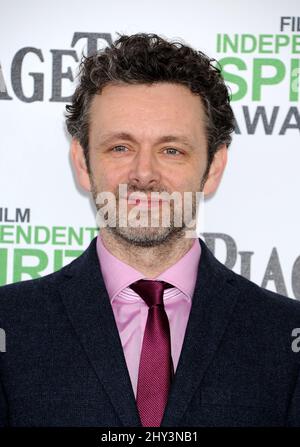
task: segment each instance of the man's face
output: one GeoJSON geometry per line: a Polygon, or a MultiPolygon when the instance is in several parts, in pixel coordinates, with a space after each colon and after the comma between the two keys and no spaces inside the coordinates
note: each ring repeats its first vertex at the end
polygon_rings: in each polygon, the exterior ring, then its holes
{"type": "MultiPolygon", "coordinates": [[[[92,191],[95,201],[97,194],[106,191],[114,193],[117,201],[117,225],[108,229],[128,242],[142,246],[158,245],[174,238],[182,237],[184,226],[180,227],[174,225],[175,214],[181,211],[170,201],[171,222],[168,227],[159,226],[153,227],[119,227],[118,222],[118,210],[120,201],[128,200],[119,196],[119,184],[127,184],[127,192],[144,192],[150,199],[150,193],[164,191],[170,194],[175,191],[181,193],[188,192],[195,193],[201,191],[201,184],[207,165],[207,148],[204,113],[199,96],[192,94],[188,88],[182,85],[167,83],[158,83],[151,86],[147,85],[111,84],[103,88],[101,94],[94,97],[90,109],[89,146],[90,174],[84,167],[82,149],[74,143],[73,158],[80,182],[85,188],[92,191]]],[[[152,206],[146,203],[146,212],[162,212],[162,204],[152,206]]],[[[136,204],[127,202],[128,215],[136,204]]],[[[193,193],[193,208],[195,212],[196,201],[193,193]]]]}

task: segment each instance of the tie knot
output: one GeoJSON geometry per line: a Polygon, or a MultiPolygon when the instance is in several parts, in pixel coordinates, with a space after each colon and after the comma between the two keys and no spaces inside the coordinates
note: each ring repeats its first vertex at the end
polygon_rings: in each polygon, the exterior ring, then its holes
{"type": "Polygon", "coordinates": [[[157,305],[163,305],[163,293],[165,289],[173,287],[172,285],[168,283],[163,281],[147,280],[142,280],[137,281],[130,285],[130,288],[136,292],[146,303],[150,307],[157,305]]]}

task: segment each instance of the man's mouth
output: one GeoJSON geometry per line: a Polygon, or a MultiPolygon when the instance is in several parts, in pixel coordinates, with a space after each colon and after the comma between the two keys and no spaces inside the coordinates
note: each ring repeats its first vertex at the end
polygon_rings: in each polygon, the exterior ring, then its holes
{"type": "Polygon", "coordinates": [[[163,200],[161,199],[153,199],[149,198],[146,200],[142,199],[134,198],[127,197],[127,201],[129,205],[134,205],[149,206],[147,207],[153,206],[157,206],[162,203],[163,203],[163,200]]]}

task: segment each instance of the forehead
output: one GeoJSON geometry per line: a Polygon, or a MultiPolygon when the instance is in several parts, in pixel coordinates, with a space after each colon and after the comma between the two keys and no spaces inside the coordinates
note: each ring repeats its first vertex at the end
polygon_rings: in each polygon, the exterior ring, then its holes
{"type": "Polygon", "coordinates": [[[95,95],[91,102],[90,111],[90,130],[91,136],[96,132],[101,134],[111,130],[128,131],[132,131],[149,134],[154,134],[164,132],[170,133],[175,130],[189,134],[200,137],[204,132],[204,124],[205,116],[200,97],[192,92],[185,86],[178,84],[164,82],[150,85],[144,84],[135,85],[129,84],[110,84],[104,87],[100,94],[95,95]]]}

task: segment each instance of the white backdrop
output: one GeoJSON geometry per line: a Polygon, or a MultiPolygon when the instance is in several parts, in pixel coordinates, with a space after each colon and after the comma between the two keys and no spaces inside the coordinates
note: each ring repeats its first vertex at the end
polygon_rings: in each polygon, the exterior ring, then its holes
{"type": "MultiPolygon", "coordinates": [[[[69,139],[64,127],[64,110],[67,97],[75,90],[73,80],[82,51],[86,51],[87,38],[74,33],[90,34],[95,33],[114,40],[118,33],[154,32],[169,38],[178,38],[223,62],[227,83],[236,97],[232,103],[240,132],[234,136],[229,152],[228,166],[217,194],[205,204],[205,239],[214,250],[217,257],[235,271],[249,277],[258,284],[300,300],[300,216],[299,203],[300,181],[300,110],[299,106],[300,38],[300,8],[299,0],[252,0],[249,12],[249,2],[232,0],[216,1],[147,1],[136,0],[107,2],[100,0],[42,2],[35,0],[23,2],[12,0],[1,5],[0,51],[0,111],[1,119],[0,162],[0,285],[46,274],[69,262],[83,250],[95,234],[95,210],[89,197],[76,186],[69,158],[69,139]],[[230,48],[218,47],[218,39],[223,42],[225,34],[233,42],[230,48]],[[71,231],[81,232],[82,240],[68,240],[71,231]],[[255,127],[256,113],[266,113],[265,123],[260,115],[255,127]],[[28,233],[26,242],[19,234],[28,233]],[[34,241],[34,231],[40,239],[34,241]]],[[[106,44],[105,39],[98,38],[98,48],[106,44]]]]}

